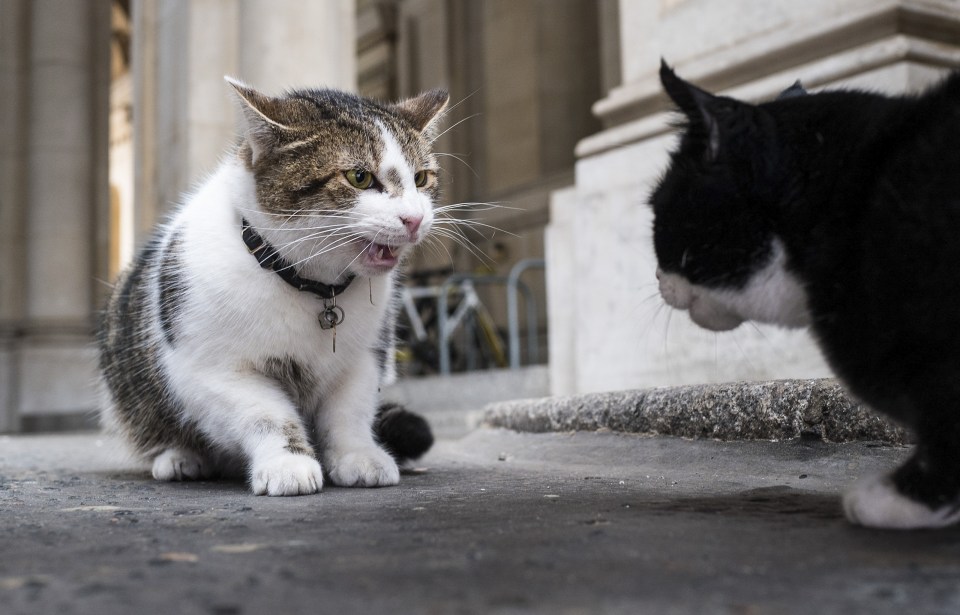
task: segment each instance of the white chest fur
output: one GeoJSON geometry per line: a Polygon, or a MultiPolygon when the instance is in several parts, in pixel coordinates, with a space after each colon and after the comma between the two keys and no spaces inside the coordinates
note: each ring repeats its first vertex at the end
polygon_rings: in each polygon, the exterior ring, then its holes
{"type": "Polygon", "coordinates": [[[184,273],[189,281],[180,342],[172,351],[176,363],[217,363],[229,362],[235,366],[258,365],[269,359],[290,359],[308,369],[321,385],[340,379],[360,354],[367,353],[376,345],[393,286],[393,274],[357,279],[335,300],[345,319],[334,329],[322,330],[318,318],[325,306],[322,299],[313,294],[296,290],[271,271],[262,269],[243,243],[239,231],[244,208],[253,207],[252,181],[245,170],[227,162],[187,203],[171,223],[169,233],[179,235],[183,251],[184,273]]]}

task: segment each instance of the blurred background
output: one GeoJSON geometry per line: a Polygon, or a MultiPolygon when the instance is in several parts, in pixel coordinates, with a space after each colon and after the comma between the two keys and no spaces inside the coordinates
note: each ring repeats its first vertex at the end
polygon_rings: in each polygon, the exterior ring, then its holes
{"type": "Polygon", "coordinates": [[[664,168],[672,137],[668,108],[656,75],[661,57],[702,87],[750,100],[769,99],[799,78],[809,90],[849,85],[890,93],[918,90],[960,63],[960,3],[956,0],[247,0],[0,0],[0,354],[0,432],[78,428],[96,424],[96,354],[91,331],[113,281],[149,232],[216,163],[235,138],[234,110],[223,75],[234,75],[271,94],[296,86],[330,86],[390,101],[438,86],[450,90],[453,107],[436,147],[443,155],[443,203],[477,203],[463,212],[465,238],[437,252],[422,251],[412,263],[398,335],[401,381],[386,394],[417,408],[449,413],[438,421],[462,426],[463,414],[493,400],[687,383],[829,376],[807,333],[748,326],[720,336],[697,329],[681,313],[672,318],[656,294],[647,194],[664,168]]]}

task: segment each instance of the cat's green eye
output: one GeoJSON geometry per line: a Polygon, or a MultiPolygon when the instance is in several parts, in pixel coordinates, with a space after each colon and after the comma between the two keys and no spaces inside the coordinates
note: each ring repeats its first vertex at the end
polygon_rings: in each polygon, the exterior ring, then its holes
{"type": "Polygon", "coordinates": [[[373,174],[367,171],[356,169],[345,171],[345,177],[352,186],[358,189],[363,190],[370,188],[374,180],[373,174]]]}
{"type": "Polygon", "coordinates": [[[416,187],[420,188],[424,187],[427,183],[429,178],[427,171],[419,171],[414,176],[416,187]]]}

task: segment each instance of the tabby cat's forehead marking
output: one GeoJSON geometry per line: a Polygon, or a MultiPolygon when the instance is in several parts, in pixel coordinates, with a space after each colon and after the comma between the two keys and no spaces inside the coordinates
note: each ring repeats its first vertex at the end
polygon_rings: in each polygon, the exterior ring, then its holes
{"type": "Polygon", "coordinates": [[[380,178],[395,185],[397,193],[401,193],[405,190],[416,190],[414,175],[416,171],[411,165],[415,163],[415,154],[409,146],[405,151],[392,132],[392,131],[378,121],[383,149],[380,154],[377,172],[380,178]]]}

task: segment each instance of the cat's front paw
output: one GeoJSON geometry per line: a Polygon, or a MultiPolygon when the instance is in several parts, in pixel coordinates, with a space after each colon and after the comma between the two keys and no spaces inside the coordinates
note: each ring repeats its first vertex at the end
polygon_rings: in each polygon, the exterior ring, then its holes
{"type": "Polygon", "coordinates": [[[167,481],[199,480],[211,476],[212,470],[209,463],[198,454],[192,451],[176,448],[170,448],[157,455],[153,462],[152,469],[152,475],[156,480],[167,481]]]}
{"type": "Polygon", "coordinates": [[[395,485],[399,483],[400,476],[398,467],[394,459],[379,447],[372,447],[365,449],[352,451],[328,458],[327,465],[331,481],[335,484],[340,486],[377,487],[395,485]]]}
{"type": "Polygon", "coordinates": [[[284,453],[253,463],[250,480],[251,489],[255,495],[282,496],[308,495],[319,492],[323,484],[323,475],[321,467],[318,461],[312,457],[307,455],[284,453]]]}
{"type": "Polygon", "coordinates": [[[960,504],[932,509],[923,503],[910,499],[899,492],[888,476],[878,476],[862,480],[844,495],[843,506],[847,519],[852,523],[868,527],[882,529],[912,529],[944,527],[960,521],[960,504]]]}

